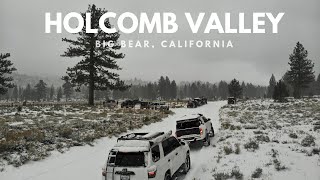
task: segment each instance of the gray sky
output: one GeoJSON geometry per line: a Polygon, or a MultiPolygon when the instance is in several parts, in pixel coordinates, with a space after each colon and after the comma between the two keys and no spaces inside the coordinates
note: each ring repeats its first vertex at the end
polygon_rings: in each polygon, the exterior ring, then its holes
{"type": "MultiPolygon", "coordinates": [[[[195,48],[171,49],[157,47],[153,49],[144,49],[134,48],[122,50],[127,56],[118,62],[123,69],[120,73],[123,79],[128,79],[136,77],[145,80],[156,80],[162,75],[167,75],[172,79],[180,81],[188,81],[199,80],[213,82],[221,80],[230,80],[235,77],[239,79],[263,85],[267,84],[273,72],[278,80],[288,68],[289,55],[292,51],[297,41],[300,41],[309,52],[309,57],[315,64],[315,72],[320,74],[320,54],[318,42],[320,38],[319,8],[320,0],[268,0],[264,1],[258,0],[235,1],[227,0],[222,1],[212,0],[193,1],[189,0],[163,0],[159,1],[141,0],[136,1],[128,0],[82,0],[57,0],[53,1],[45,0],[30,0],[26,1],[10,0],[0,0],[0,53],[10,52],[12,60],[20,73],[30,74],[63,75],[68,67],[76,63],[79,59],[62,58],[60,56],[69,44],[61,41],[62,37],[76,37],[65,32],[61,34],[45,34],[45,12],[61,12],[65,15],[70,12],[84,12],[90,2],[118,14],[128,11],[137,14],[144,12],[150,13],[159,12],[174,12],[177,16],[178,32],[174,34],[123,34],[120,39],[147,39],[155,44],[163,40],[207,40],[232,40],[234,49],[195,48]],[[207,13],[200,30],[203,30],[211,12],[217,12],[222,22],[224,13],[229,11],[235,15],[243,11],[246,15],[248,26],[252,25],[252,12],[271,12],[275,14],[285,12],[284,16],[280,22],[278,34],[234,34],[230,35],[213,33],[207,34],[202,33],[192,34],[184,16],[184,12],[191,12],[194,16],[201,12],[207,13]]],[[[266,20],[266,31],[271,32],[270,23],[266,20]]],[[[232,22],[232,25],[237,26],[237,22],[232,22]]]]}

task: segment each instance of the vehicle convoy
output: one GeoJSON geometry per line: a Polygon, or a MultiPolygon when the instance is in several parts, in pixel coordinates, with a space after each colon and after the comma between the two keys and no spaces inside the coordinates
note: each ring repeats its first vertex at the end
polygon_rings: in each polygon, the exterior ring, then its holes
{"type": "Polygon", "coordinates": [[[214,137],[214,130],[210,118],[207,118],[201,114],[197,114],[195,115],[187,116],[183,116],[181,120],[176,121],[176,137],[180,140],[184,140],[188,142],[195,142],[199,141],[204,143],[205,147],[210,145],[210,137],[214,137]]]}
{"type": "Polygon", "coordinates": [[[149,179],[158,180],[168,180],[174,178],[181,170],[184,174],[188,172],[191,164],[190,159],[190,150],[188,144],[183,141],[180,141],[173,136],[172,135],[172,130],[166,133],[162,132],[142,133],[130,133],[117,139],[117,143],[110,151],[107,161],[102,170],[103,180],[145,180],[149,179]]]}

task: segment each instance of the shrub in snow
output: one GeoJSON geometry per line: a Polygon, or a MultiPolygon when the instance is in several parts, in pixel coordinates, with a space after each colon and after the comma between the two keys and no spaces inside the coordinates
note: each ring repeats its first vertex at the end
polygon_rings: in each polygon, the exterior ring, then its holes
{"type": "Polygon", "coordinates": [[[270,142],[270,138],[266,135],[259,135],[257,136],[256,137],[257,141],[266,142],[270,142]]]}
{"type": "Polygon", "coordinates": [[[260,178],[262,174],[263,170],[261,168],[257,168],[253,173],[251,176],[253,178],[260,178]]]}
{"type": "Polygon", "coordinates": [[[259,144],[255,141],[251,140],[250,141],[245,144],[244,143],[244,148],[250,151],[254,151],[259,148],[259,144]]]}
{"type": "Polygon", "coordinates": [[[273,161],[274,165],[276,170],[279,171],[287,169],[287,167],[281,164],[281,162],[277,159],[275,158],[273,161]]]}
{"type": "Polygon", "coordinates": [[[263,134],[263,132],[259,130],[257,131],[253,131],[254,134],[263,134]]]}
{"type": "Polygon", "coordinates": [[[226,155],[228,155],[232,153],[233,153],[232,147],[228,146],[224,146],[224,151],[226,155]]]}
{"type": "Polygon", "coordinates": [[[58,132],[59,136],[64,137],[62,138],[67,138],[67,139],[71,138],[72,132],[73,132],[72,128],[68,127],[63,127],[61,128],[60,128],[58,132]]]}
{"type": "Polygon", "coordinates": [[[241,144],[237,143],[235,145],[235,154],[240,154],[241,150],[240,149],[240,145],[241,144]]]}
{"type": "Polygon", "coordinates": [[[312,153],[315,154],[316,154],[320,155],[320,148],[313,148],[312,153]]]}
{"type": "Polygon", "coordinates": [[[297,139],[298,137],[296,133],[290,133],[289,136],[290,138],[297,139]]]}
{"type": "Polygon", "coordinates": [[[230,125],[231,126],[230,122],[226,121],[228,122],[222,122],[221,125],[222,129],[229,129],[230,125]]]}
{"type": "Polygon", "coordinates": [[[217,180],[226,180],[231,178],[233,177],[229,174],[224,172],[221,172],[213,174],[214,179],[217,180]]]}
{"type": "Polygon", "coordinates": [[[275,158],[278,156],[278,151],[273,149],[271,149],[271,155],[274,159],[275,158]]]}
{"type": "Polygon", "coordinates": [[[313,136],[309,135],[308,135],[301,141],[301,145],[305,147],[306,147],[314,146],[315,144],[315,140],[314,142],[315,138],[313,136]]]}
{"type": "Polygon", "coordinates": [[[240,180],[243,179],[243,175],[240,171],[239,167],[237,166],[236,166],[232,169],[231,176],[232,178],[233,176],[236,180],[240,180]]]}

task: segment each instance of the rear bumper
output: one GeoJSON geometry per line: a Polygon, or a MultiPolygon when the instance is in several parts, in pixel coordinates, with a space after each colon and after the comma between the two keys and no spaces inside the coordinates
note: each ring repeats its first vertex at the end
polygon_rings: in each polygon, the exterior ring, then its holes
{"type": "Polygon", "coordinates": [[[205,137],[195,136],[191,137],[178,137],[178,139],[183,140],[187,142],[193,142],[200,141],[204,141],[205,137]]]}

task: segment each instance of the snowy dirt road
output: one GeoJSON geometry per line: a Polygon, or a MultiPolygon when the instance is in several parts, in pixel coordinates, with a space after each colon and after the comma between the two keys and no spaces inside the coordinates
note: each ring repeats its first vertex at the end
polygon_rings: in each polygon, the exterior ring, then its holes
{"type": "MultiPolygon", "coordinates": [[[[90,146],[76,147],[71,148],[68,152],[61,154],[57,152],[52,154],[49,158],[38,162],[31,162],[18,168],[15,168],[11,166],[7,166],[4,172],[0,172],[0,180],[55,180],[59,179],[82,180],[101,180],[101,168],[107,157],[109,151],[116,142],[117,137],[107,138],[107,137],[96,141],[93,147],[90,146]]],[[[168,117],[160,122],[145,126],[140,129],[135,131],[141,132],[158,131],[164,131],[175,130],[175,121],[184,115],[189,114],[201,113],[212,119],[212,122],[215,129],[216,135],[220,126],[219,119],[219,108],[227,103],[225,102],[209,102],[207,105],[194,109],[181,108],[172,110],[176,113],[168,117]]],[[[205,166],[214,148],[211,145],[210,147],[192,148],[191,157],[191,161],[192,163],[190,172],[185,176],[181,176],[177,179],[192,179],[195,177],[199,177],[197,173],[201,172],[202,166],[205,166]]],[[[212,138],[211,143],[215,142],[217,138],[212,138]]]]}

